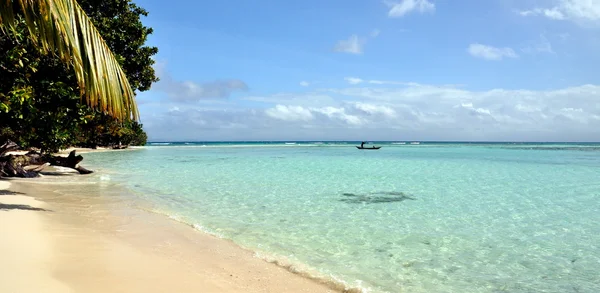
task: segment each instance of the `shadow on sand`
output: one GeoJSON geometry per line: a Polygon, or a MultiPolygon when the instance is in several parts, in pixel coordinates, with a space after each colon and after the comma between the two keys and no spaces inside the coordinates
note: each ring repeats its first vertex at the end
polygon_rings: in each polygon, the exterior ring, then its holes
{"type": "Polygon", "coordinates": [[[41,211],[51,211],[46,209],[41,208],[33,207],[29,205],[19,204],[6,204],[0,203],[0,211],[19,210],[41,211]]]}
{"type": "Polygon", "coordinates": [[[0,196],[7,195],[24,195],[25,193],[20,192],[16,192],[8,190],[0,190],[0,196]]]}

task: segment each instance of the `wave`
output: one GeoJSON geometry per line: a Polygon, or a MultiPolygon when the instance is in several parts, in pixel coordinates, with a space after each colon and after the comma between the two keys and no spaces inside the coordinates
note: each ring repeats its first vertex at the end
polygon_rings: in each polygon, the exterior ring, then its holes
{"type": "Polygon", "coordinates": [[[537,146],[531,145],[533,146],[508,146],[502,147],[503,149],[522,150],[530,150],[555,151],[586,151],[593,152],[600,151],[600,147],[594,146],[537,146]]]}
{"type": "Polygon", "coordinates": [[[323,273],[318,270],[306,265],[299,261],[293,260],[287,257],[276,254],[258,250],[243,246],[215,231],[200,224],[193,224],[187,221],[183,218],[175,214],[169,213],[161,210],[149,208],[138,207],[138,209],[148,212],[161,215],[192,228],[200,232],[225,240],[230,241],[242,249],[252,252],[254,256],[267,262],[282,268],[292,273],[324,285],[336,291],[352,293],[357,293],[370,292],[369,288],[361,286],[362,280],[357,280],[351,284],[333,275],[329,274],[323,273]]]}

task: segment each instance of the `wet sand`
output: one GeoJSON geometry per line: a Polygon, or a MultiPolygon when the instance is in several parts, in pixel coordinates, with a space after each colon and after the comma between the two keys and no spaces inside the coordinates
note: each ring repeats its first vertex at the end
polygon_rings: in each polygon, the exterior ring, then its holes
{"type": "Polygon", "coordinates": [[[57,193],[58,186],[34,180],[0,180],[0,259],[4,260],[0,266],[0,292],[340,292],[344,290],[298,275],[283,267],[267,262],[229,241],[215,237],[163,216],[135,208],[117,199],[109,199],[89,194],[103,190],[84,184],[80,185],[81,195],[66,195],[57,193]]]}

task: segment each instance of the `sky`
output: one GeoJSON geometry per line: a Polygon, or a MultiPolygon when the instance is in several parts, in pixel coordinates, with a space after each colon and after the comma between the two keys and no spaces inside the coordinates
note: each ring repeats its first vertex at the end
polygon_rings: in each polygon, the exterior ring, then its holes
{"type": "Polygon", "coordinates": [[[137,98],[143,124],[150,141],[346,140],[425,141],[600,141],[600,0],[311,0],[293,1],[271,0],[184,0],[170,1],[133,0],[150,13],[141,20],[155,31],[146,44],[159,47],[154,68],[161,80],[148,91],[138,93],[137,98]]]}

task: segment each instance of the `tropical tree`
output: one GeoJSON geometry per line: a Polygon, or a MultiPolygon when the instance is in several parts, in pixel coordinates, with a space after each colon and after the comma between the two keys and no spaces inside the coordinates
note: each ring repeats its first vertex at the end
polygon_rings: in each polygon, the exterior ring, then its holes
{"type": "Polygon", "coordinates": [[[123,69],[85,12],[75,0],[0,0],[0,29],[8,35],[17,33],[20,20],[24,19],[28,32],[28,36],[37,49],[47,54],[56,54],[65,64],[73,69],[80,92],[81,99],[88,105],[121,120],[137,120],[139,116],[135,100],[135,95],[123,69]]]}
{"type": "MultiPolygon", "coordinates": [[[[21,14],[16,14],[17,25],[11,28],[10,35],[0,30],[0,142],[10,139],[25,148],[33,148],[50,153],[72,146],[80,146],[87,147],[125,145],[144,145],[147,137],[142,129],[142,125],[128,118],[121,120],[98,109],[93,109],[81,102],[80,91],[74,70],[58,58],[56,54],[45,54],[38,50],[30,35],[26,21],[21,14]]],[[[131,0],[76,0],[100,34],[125,73],[132,90],[142,92],[150,89],[152,83],[159,81],[152,66],[155,62],[152,58],[159,50],[155,47],[145,45],[148,36],[154,31],[143,24],[142,17],[149,15],[146,10],[138,6],[131,0]]]]}

